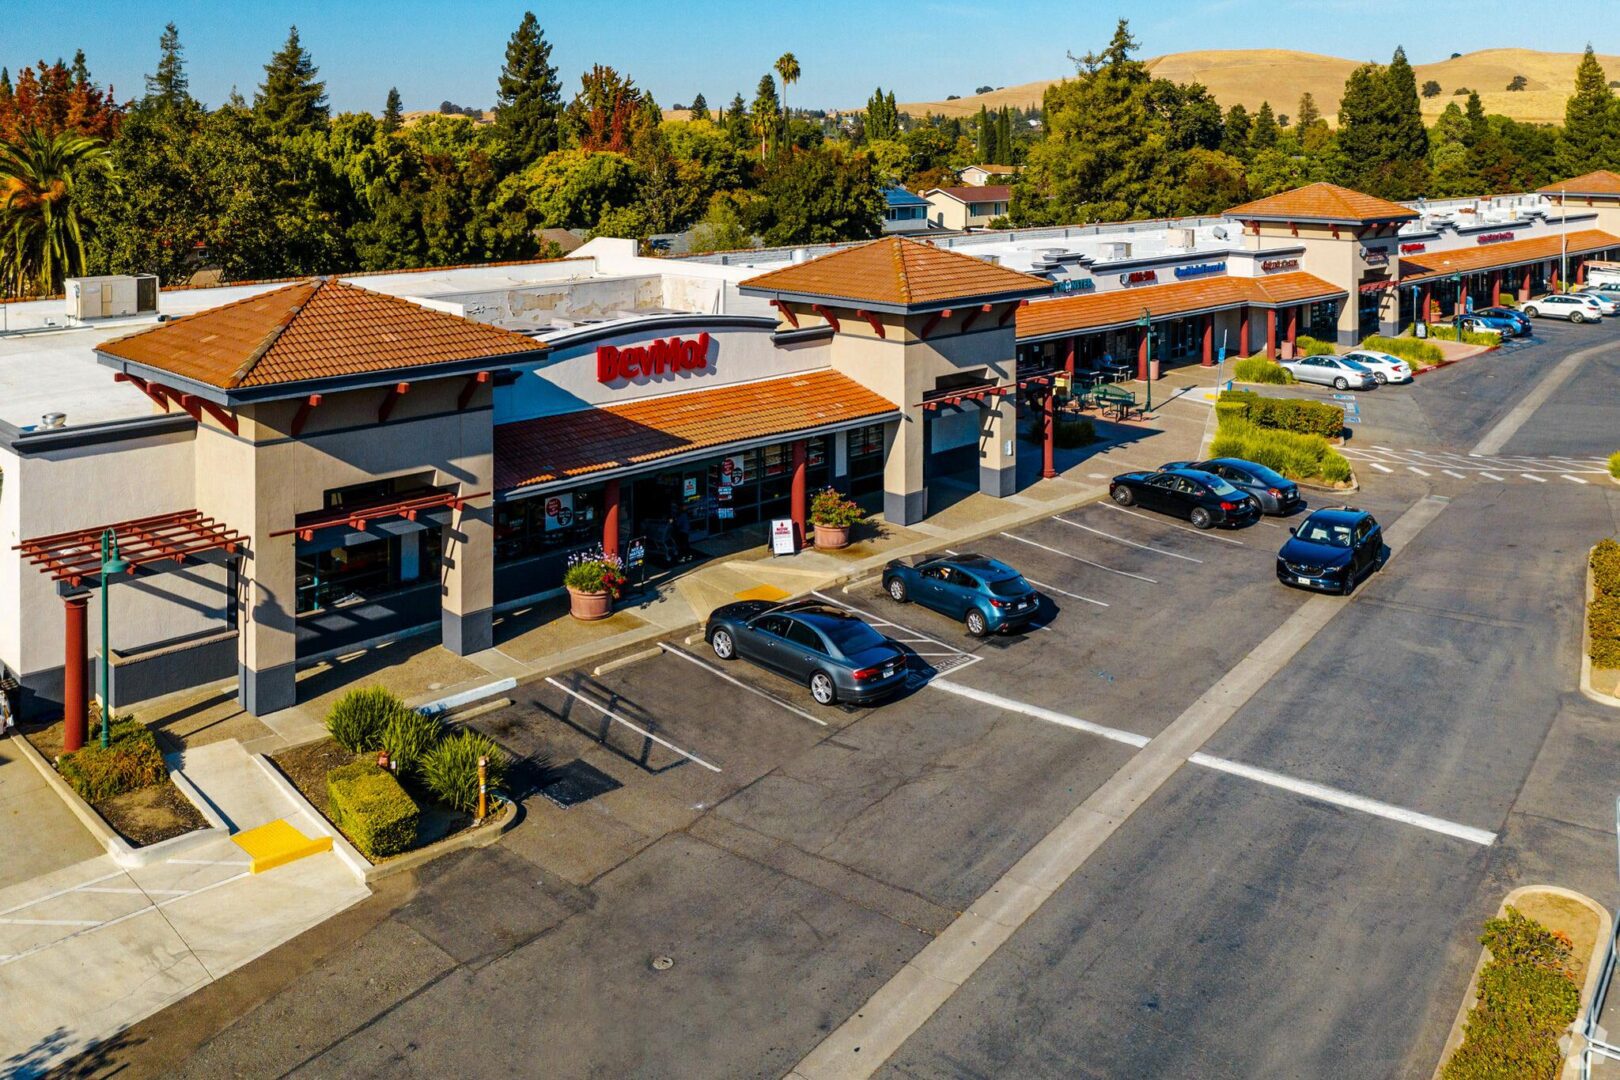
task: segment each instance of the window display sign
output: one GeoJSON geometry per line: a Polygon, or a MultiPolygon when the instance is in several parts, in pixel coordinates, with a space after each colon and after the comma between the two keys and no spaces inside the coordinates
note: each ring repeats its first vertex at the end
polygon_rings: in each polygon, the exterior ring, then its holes
{"type": "Polygon", "coordinates": [[[568,528],[574,524],[574,496],[570,494],[554,495],[546,497],[544,505],[544,530],[549,532],[568,528]]]}
{"type": "Polygon", "coordinates": [[[748,473],[749,454],[740,454],[722,458],[720,465],[720,483],[727,486],[742,485],[749,483],[752,479],[748,473]]]}
{"type": "Polygon", "coordinates": [[[684,499],[695,499],[698,494],[698,482],[696,477],[684,477],[682,485],[682,494],[684,499]]]}
{"type": "Polygon", "coordinates": [[[796,554],[797,549],[794,523],[791,518],[777,518],[771,520],[771,544],[773,556],[796,554]]]}

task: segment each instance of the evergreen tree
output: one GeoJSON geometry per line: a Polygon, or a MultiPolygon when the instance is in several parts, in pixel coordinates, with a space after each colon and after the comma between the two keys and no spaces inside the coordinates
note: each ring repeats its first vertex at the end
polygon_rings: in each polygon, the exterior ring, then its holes
{"type": "Polygon", "coordinates": [[[14,90],[8,69],[0,66],[0,112],[8,111],[14,97],[14,90]]]}
{"type": "Polygon", "coordinates": [[[1589,43],[1576,72],[1574,92],[1566,103],[1565,122],[1558,149],[1558,167],[1565,177],[1577,176],[1591,171],[1619,166],[1620,147],[1617,143],[1620,115],[1614,94],[1607,84],[1605,74],[1589,43]]]}
{"type": "Polygon", "coordinates": [[[184,70],[184,50],[180,43],[176,23],[169,22],[160,38],[160,60],[155,74],[146,76],[145,83],[146,98],[167,107],[178,107],[192,100],[189,93],[189,79],[184,70]]]}
{"type": "Polygon", "coordinates": [[[318,70],[301,44],[297,27],[293,26],[284,45],[265,67],[266,77],[255,98],[254,111],[273,135],[287,137],[312,128],[325,126],[330,116],[323,81],[317,80],[318,70]]]}
{"type": "Polygon", "coordinates": [[[977,139],[976,150],[977,162],[985,164],[992,163],[994,148],[994,134],[991,128],[991,120],[986,106],[982,102],[977,122],[977,139]]]}
{"type": "Polygon", "coordinates": [[[865,131],[867,139],[874,141],[892,139],[899,135],[899,123],[892,90],[886,97],[880,86],[868,101],[865,116],[865,131]]]}
{"type": "Polygon", "coordinates": [[[1001,112],[1000,125],[998,133],[999,151],[997,164],[1010,165],[1014,159],[1014,153],[1012,119],[1010,110],[1004,106],[1001,112]]]}
{"type": "Polygon", "coordinates": [[[1470,90],[1466,103],[1465,114],[1468,130],[1464,140],[1470,148],[1478,144],[1488,136],[1489,128],[1478,93],[1470,90]]]}
{"type": "MultiPolygon", "coordinates": [[[[1398,46],[1385,73],[1385,92],[1388,98],[1390,114],[1389,152],[1400,161],[1422,161],[1427,152],[1427,132],[1422,118],[1420,101],[1415,75],[1402,48],[1398,46]]],[[[1422,193],[1414,190],[1412,196],[1422,193]]]]}
{"type": "Polygon", "coordinates": [[[704,95],[700,92],[695,96],[690,107],[690,119],[695,120],[710,120],[710,115],[704,95]]]}
{"type": "Polygon", "coordinates": [[[72,66],[73,86],[81,88],[85,87],[91,82],[85,54],[82,49],[77,49],[75,54],[72,66]]]}
{"type": "Polygon", "coordinates": [[[1243,105],[1239,102],[1229,108],[1224,119],[1224,134],[1221,150],[1242,161],[1248,156],[1253,130],[1253,121],[1243,105]]]}
{"type": "Polygon", "coordinates": [[[1273,147],[1277,142],[1279,131],[1275,116],[1268,101],[1263,101],[1255,119],[1250,138],[1250,147],[1256,151],[1273,147]]]}
{"type": "Polygon", "coordinates": [[[391,87],[388,93],[382,115],[381,129],[386,133],[390,133],[398,129],[401,125],[403,116],[402,99],[396,87],[391,87]]]}
{"type": "Polygon", "coordinates": [[[517,167],[521,168],[560,148],[559,119],[562,112],[561,88],[556,69],[550,62],[552,49],[532,12],[526,11],[518,27],[509,38],[497,88],[496,125],[517,167]]]}
{"type": "Polygon", "coordinates": [[[729,140],[735,148],[747,145],[749,138],[749,127],[745,100],[739,91],[735,95],[724,115],[724,126],[729,140]]]}
{"type": "Polygon", "coordinates": [[[760,156],[762,160],[767,156],[769,140],[777,134],[780,118],[780,104],[773,76],[768,73],[761,77],[756,89],[756,96],[753,102],[752,115],[754,130],[760,141],[760,156]]]}
{"type": "Polygon", "coordinates": [[[1397,48],[1389,68],[1367,63],[1352,72],[1340,103],[1338,142],[1346,163],[1340,180],[1352,188],[1390,199],[1408,199],[1420,196],[1428,189],[1428,136],[1422,121],[1414,76],[1402,50],[1397,48]]]}
{"type": "Polygon", "coordinates": [[[1302,131],[1312,126],[1321,119],[1321,114],[1312,94],[1307,91],[1301,95],[1298,105],[1296,121],[1298,128],[1302,131]]]}

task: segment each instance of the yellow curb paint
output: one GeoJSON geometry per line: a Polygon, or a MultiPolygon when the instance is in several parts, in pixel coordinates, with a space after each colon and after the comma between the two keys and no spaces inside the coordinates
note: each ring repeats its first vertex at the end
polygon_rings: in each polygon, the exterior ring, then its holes
{"type": "Polygon", "coordinates": [[[283,818],[266,824],[234,835],[231,839],[251,857],[251,871],[256,874],[290,863],[306,856],[332,850],[331,836],[307,837],[283,818]]]}
{"type": "Polygon", "coordinates": [[[735,597],[740,600],[758,600],[772,602],[783,600],[790,596],[790,593],[782,589],[768,585],[761,585],[754,588],[735,593],[735,597]]]}

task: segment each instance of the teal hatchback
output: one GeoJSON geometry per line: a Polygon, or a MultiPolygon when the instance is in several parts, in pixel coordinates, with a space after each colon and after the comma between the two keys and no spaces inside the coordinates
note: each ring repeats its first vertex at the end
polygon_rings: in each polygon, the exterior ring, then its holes
{"type": "Polygon", "coordinates": [[[964,623],[968,633],[978,638],[994,631],[1012,631],[1023,627],[1039,612],[1042,597],[1014,568],[991,557],[973,554],[942,556],[917,556],[890,561],[883,571],[883,588],[894,601],[902,603],[914,601],[964,623]]]}

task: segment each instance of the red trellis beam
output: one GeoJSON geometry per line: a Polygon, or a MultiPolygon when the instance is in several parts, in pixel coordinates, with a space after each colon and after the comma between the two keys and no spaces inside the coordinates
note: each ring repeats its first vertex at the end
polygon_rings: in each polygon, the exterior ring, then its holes
{"type": "Polygon", "coordinates": [[[421,512],[449,507],[457,511],[463,510],[467,501],[487,496],[488,492],[460,495],[448,492],[439,492],[429,495],[347,509],[343,509],[300,516],[294,527],[270,532],[271,537],[294,535],[305,542],[312,540],[315,532],[332,527],[346,527],[355,531],[366,531],[369,522],[398,516],[414,523],[421,512]]]}
{"type": "Polygon", "coordinates": [[[76,587],[101,572],[101,536],[110,528],[118,539],[119,557],[129,563],[132,571],[151,563],[182,560],[219,549],[233,555],[248,541],[242,534],[194,509],[29,539],[13,548],[54,580],[76,587]]]}
{"type": "Polygon", "coordinates": [[[961,404],[966,401],[981,402],[988,397],[998,398],[1005,396],[1013,391],[1014,387],[990,384],[968,386],[959,390],[942,393],[926,398],[919,406],[926,411],[933,411],[943,405],[961,404]]]}

